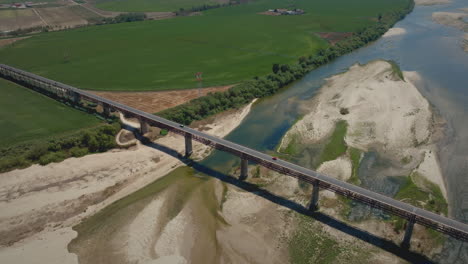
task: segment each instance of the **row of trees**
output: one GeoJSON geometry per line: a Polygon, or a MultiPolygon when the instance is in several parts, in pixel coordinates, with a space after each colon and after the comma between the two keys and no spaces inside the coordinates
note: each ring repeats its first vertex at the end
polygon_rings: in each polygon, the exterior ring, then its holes
{"type": "Polygon", "coordinates": [[[230,109],[239,107],[246,104],[255,98],[260,98],[269,96],[275,93],[281,88],[301,78],[310,71],[333,60],[338,57],[354,50],[376,40],[398,21],[411,12],[414,6],[414,2],[410,1],[409,5],[400,11],[394,11],[379,15],[380,18],[378,23],[358,31],[352,36],[340,42],[335,45],[319,51],[316,55],[300,58],[298,63],[290,65],[273,64],[272,73],[262,77],[258,77],[235,86],[225,92],[210,93],[206,96],[195,99],[187,103],[158,113],[160,116],[182,124],[188,125],[194,121],[203,119],[211,115],[230,109]]]}
{"type": "Polygon", "coordinates": [[[17,168],[23,168],[35,163],[43,165],[53,162],[59,162],[70,157],[81,157],[90,153],[104,152],[108,150],[116,147],[115,136],[121,128],[120,123],[116,122],[112,124],[108,124],[95,128],[85,130],[69,136],[58,138],[52,138],[45,141],[24,144],[10,147],[0,150],[0,172],[8,171],[17,168]]]}
{"type": "Polygon", "coordinates": [[[111,24],[122,23],[139,21],[143,21],[147,18],[146,14],[142,13],[126,13],[122,14],[117,15],[119,16],[114,17],[102,18],[102,20],[96,22],[97,25],[106,24],[111,24]]]}
{"type": "Polygon", "coordinates": [[[198,12],[205,11],[211,9],[219,8],[224,7],[241,4],[243,2],[239,0],[232,0],[227,3],[219,4],[206,4],[199,6],[195,6],[188,9],[181,8],[175,12],[177,16],[184,16],[188,15],[193,12],[198,12]]]}

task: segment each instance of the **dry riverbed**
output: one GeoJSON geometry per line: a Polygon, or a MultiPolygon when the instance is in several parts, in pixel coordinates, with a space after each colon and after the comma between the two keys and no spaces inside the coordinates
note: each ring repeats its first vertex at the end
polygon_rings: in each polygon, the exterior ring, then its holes
{"type": "MultiPolygon", "coordinates": [[[[38,259],[47,260],[46,263],[77,263],[77,256],[68,252],[67,245],[77,233],[70,228],[98,212],[115,201],[130,194],[162,177],[183,164],[178,158],[171,156],[152,147],[139,144],[129,150],[113,150],[105,153],[89,155],[81,158],[71,158],[59,163],[50,164],[46,166],[34,165],[28,168],[0,174],[0,263],[32,263],[38,259]]],[[[240,109],[221,114],[199,128],[209,134],[222,137],[237,127],[250,110],[252,103],[240,109]]],[[[154,142],[158,145],[166,146],[180,153],[184,151],[184,140],[180,136],[170,134],[154,142]]],[[[201,159],[210,153],[209,147],[194,142],[194,159],[201,159]]]]}
{"type": "Polygon", "coordinates": [[[461,12],[434,12],[432,15],[432,19],[437,23],[447,26],[459,29],[465,33],[461,41],[461,45],[464,51],[468,53],[468,23],[466,20],[468,17],[468,8],[460,8],[459,11],[461,12]]]}
{"type": "MultiPolygon", "coordinates": [[[[428,102],[413,84],[421,78],[414,72],[400,73],[396,66],[384,61],[374,61],[364,65],[354,65],[347,72],[331,77],[312,100],[304,105],[306,114],[287,132],[279,148],[280,151],[293,155],[302,146],[325,144],[320,161],[314,163],[318,171],[345,181],[359,184],[357,169],[364,153],[371,151],[377,152],[392,164],[391,169],[384,172],[395,176],[410,175],[413,192],[439,192],[442,205],[447,197],[444,182],[438,162],[436,142],[442,135],[444,123],[434,115],[428,102]],[[342,134],[337,137],[337,127],[341,127],[342,134]]],[[[397,241],[401,233],[389,222],[378,220],[374,223],[371,219],[352,223],[375,234],[397,241]]],[[[413,248],[428,256],[432,256],[441,250],[441,246],[423,227],[419,227],[413,238],[413,244],[419,244],[419,248],[413,248]]],[[[322,200],[322,210],[347,222],[346,206],[340,208],[343,202],[330,192],[324,190],[321,194],[322,200]]],[[[424,207],[428,201],[422,201],[416,206],[424,207]]]]}

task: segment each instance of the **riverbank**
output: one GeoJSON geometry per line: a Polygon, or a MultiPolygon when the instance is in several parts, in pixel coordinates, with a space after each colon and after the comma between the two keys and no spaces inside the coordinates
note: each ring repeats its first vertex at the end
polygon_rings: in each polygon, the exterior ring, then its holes
{"type": "MultiPolygon", "coordinates": [[[[104,153],[91,155],[80,158],[71,158],[59,163],[55,163],[44,166],[34,165],[26,169],[12,171],[0,175],[0,246],[0,258],[1,262],[9,263],[21,261],[29,263],[36,259],[43,259],[46,255],[54,257],[47,263],[71,263],[76,262],[76,256],[69,254],[66,248],[68,243],[77,233],[70,228],[79,223],[84,219],[94,214],[115,201],[132,193],[161,177],[183,164],[179,159],[149,146],[139,144],[127,150],[114,150],[104,153]]],[[[249,112],[253,102],[237,110],[232,110],[214,117],[210,121],[197,127],[205,132],[222,138],[239,125],[249,112]]],[[[181,154],[184,150],[184,139],[180,136],[170,134],[155,141],[156,145],[166,146],[181,154]]],[[[210,153],[209,147],[194,142],[194,159],[201,159],[210,153]]]]}
{"type": "Polygon", "coordinates": [[[422,6],[439,5],[448,4],[452,2],[451,0],[414,0],[415,4],[418,5],[422,6]]]}

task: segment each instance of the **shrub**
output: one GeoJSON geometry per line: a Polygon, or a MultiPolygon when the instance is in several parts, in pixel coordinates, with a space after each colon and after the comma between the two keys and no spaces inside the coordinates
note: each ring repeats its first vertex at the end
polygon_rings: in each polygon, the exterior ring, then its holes
{"type": "Polygon", "coordinates": [[[72,157],[80,157],[84,156],[89,153],[88,148],[86,148],[74,147],[70,149],[70,153],[72,157]]]}
{"type": "Polygon", "coordinates": [[[68,157],[69,156],[65,153],[61,151],[57,152],[50,152],[44,155],[39,159],[39,163],[40,165],[44,165],[48,164],[52,162],[58,162],[62,161],[68,157]]]}
{"type": "Polygon", "coordinates": [[[350,113],[349,112],[348,108],[341,108],[340,111],[341,116],[342,115],[346,115],[350,113]]]}

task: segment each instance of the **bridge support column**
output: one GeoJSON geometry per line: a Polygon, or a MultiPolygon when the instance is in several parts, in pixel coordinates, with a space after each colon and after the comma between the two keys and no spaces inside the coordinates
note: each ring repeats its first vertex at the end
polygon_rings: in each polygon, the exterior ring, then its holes
{"type": "Polygon", "coordinates": [[[192,135],[190,134],[185,134],[185,157],[191,157],[189,156],[193,153],[192,146],[192,135]]]}
{"type": "Polygon", "coordinates": [[[248,175],[248,160],[246,159],[241,158],[241,165],[240,178],[238,179],[243,180],[247,179],[248,175]]]}
{"type": "Polygon", "coordinates": [[[72,98],[73,102],[76,104],[80,104],[81,97],[80,96],[78,93],[73,93],[72,98]]]}
{"type": "Polygon", "coordinates": [[[309,206],[309,210],[314,211],[316,211],[318,208],[319,190],[319,182],[317,181],[316,180],[313,184],[313,188],[311,201],[309,206]]]}
{"type": "Polygon", "coordinates": [[[408,249],[410,246],[410,242],[412,235],[413,230],[415,222],[414,219],[410,219],[407,221],[407,225],[403,240],[401,244],[402,247],[408,249]]]}
{"type": "Polygon", "coordinates": [[[141,120],[140,121],[140,131],[141,135],[144,135],[149,132],[149,125],[145,122],[141,120]]]}
{"type": "Polygon", "coordinates": [[[106,104],[102,104],[103,112],[104,116],[109,117],[110,115],[110,107],[106,104]]]}

